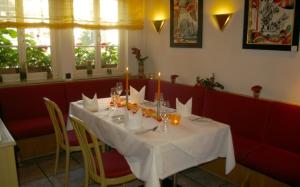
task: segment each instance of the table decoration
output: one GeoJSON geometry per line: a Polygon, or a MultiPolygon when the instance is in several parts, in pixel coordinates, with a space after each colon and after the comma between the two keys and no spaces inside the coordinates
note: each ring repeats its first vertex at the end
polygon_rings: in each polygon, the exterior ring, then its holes
{"type": "Polygon", "coordinates": [[[92,99],[91,97],[91,99],[86,96],[83,93],[82,96],[83,107],[87,110],[91,112],[97,112],[98,110],[98,104],[97,95],[96,93],[92,99]]]}
{"type": "Polygon", "coordinates": [[[160,72],[158,73],[157,86],[157,120],[161,121],[160,120],[160,72]]]}
{"type": "Polygon", "coordinates": [[[135,103],[140,104],[144,102],[145,96],[145,91],[146,87],[144,86],[139,90],[141,91],[136,90],[134,87],[130,86],[130,98],[129,96],[130,101],[135,103]]]}
{"type": "Polygon", "coordinates": [[[125,116],[125,127],[128,129],[137,130],[135,129],[140,129],[142,128],[141,123],[142,125],[142,111],[140,110],[139,109],[136,113],[128,112],[128,110],[125,116]]]}
{"type": "Polygon", "coordinates": [[[179,114],[175,113],[176,114],[169,114],[169,120],[172,125],[179,125],[180,124],[181,116],[179,114]]]}
{"type": "Polygon", "coordinates": [[[130,49],[132,49],[132,54],[134,54],[138,62],[138,74],[140,78],[141,78],[145,77],[144,72],[144,63],[148,58],[148,56],[142,57],[141,54],[141,50],[138,48],[134,47],[130,49]]]}
{"type": "Polygon", "coordinates": [[[191,115],[192,111],[192,98],[191,98],[184,104],[180,102],[178,98],[176,98],[176,107],[177,113],[179,113],[182,117],[186,117],[191,115]]]}
{"type": "Polygon", "coordinates": [[[125,85],[125,89],[126,101],[126,107],[128,104],[128,90],[129,84],[128,80],[129,82],[128,78],[129,80],[128,73],[128,67],[126,67],[125,78],[125,83],[126,81],[125,85]]]}

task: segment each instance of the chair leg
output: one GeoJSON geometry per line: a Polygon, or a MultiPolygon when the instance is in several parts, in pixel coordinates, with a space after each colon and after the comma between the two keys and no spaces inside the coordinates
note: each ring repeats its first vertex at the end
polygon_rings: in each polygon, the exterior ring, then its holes
{"type": "Polygon", "coordinates": [[[54,171],[54,175],[56,175],[58,166],[59,156],[60,153],[59,152],[60,150],[59,145],[57,145],[56,150],[55,166],[54,171]]]}
{"type": "Polygon", "coordinates": [[[70,151],[68,150],[66,150],[66,161],[65,176],[65,185],[63,186],[67,187],[68,185],[69,171],[70,156],[70,151]]]}

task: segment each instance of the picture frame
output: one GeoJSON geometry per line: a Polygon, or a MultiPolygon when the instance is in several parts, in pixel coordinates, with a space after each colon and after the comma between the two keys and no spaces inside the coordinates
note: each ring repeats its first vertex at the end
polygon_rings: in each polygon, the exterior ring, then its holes
{"type": "Polygon", "coordinates": [[[170,23],[170,47],[187,48],[202,48],[202,36],[203,14],[203,0],[170,0],[170,16],[171,14],[170,23]]]}
{"type": "Polygon", "coordinates": [[[299,8],[300,2],[296,0],[245,0],[244,19],[243,42],[243,49],[277,50],[288,51],[298,51],[299,35],[299,8]]]}

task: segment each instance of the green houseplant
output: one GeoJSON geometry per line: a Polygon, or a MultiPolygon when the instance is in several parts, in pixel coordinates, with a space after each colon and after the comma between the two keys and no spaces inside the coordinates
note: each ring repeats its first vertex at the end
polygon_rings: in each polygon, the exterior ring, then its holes
{"type": "Polygon", "coordinates": [[[141,53],[140,49],[139,49],[135,47],[133,47],[132,50],[132,54],[134,54],[138,62],[138,73],[139,77],[142,77],[146,76],[144,74],[144,63],[148,58],[148,56],[143,57],[142,58],[141,53]]]}
{"type": "Polygon", "coordinates": [[[211,77],[202,79],[198,76],[196,78],[196,86],[202,86],[209,89],[214,89],[218,88],[222,90],[224,89],[224,86],[220,83],[216,81],[216,79],[215,72],[214,74],[213,72],[211,77]]]}

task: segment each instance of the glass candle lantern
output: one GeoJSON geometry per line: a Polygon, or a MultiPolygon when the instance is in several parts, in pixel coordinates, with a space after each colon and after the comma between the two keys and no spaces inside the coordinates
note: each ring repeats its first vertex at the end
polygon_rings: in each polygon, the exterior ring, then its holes
{"type": "Polygon", "coordinates": [[[170,114],[169,119],[171,124],[174,125],[179,125],[181,118],[182,117],[178,114],[170,114]]]}

